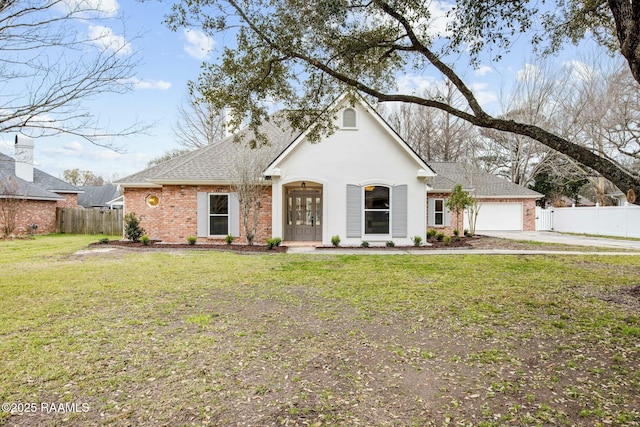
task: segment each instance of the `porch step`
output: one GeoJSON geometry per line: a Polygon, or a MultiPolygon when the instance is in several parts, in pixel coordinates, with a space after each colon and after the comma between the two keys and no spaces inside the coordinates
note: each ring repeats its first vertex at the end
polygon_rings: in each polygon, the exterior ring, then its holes
{"type": "Polygon", "coordinates": [[[319,241],[283,241],[281,246],[294,247],[314,247],[321,246],[323,242],[319,241]]]}

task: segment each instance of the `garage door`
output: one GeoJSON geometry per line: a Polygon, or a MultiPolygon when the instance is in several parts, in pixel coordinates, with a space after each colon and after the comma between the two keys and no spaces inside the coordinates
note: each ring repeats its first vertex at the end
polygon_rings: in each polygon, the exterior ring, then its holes
{"type": "MultiPolygon", "coordinates": [[[[522,203],[480,203],[480,207],[476,225],[476,231],[508,231],[523,230],[523,207],[522,203]]],[[[465,214],[465,228],[468,228],[468,219],[465,214]]]]}

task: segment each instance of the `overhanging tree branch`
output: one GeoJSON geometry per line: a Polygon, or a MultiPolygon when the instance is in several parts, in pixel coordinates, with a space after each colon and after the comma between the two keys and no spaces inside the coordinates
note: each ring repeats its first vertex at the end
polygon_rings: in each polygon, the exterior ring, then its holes
{"type": "MultiPolygon", "coordinates": [[[[439,109],[479,127],[499,130],[529,137],[567,156],[600,173],[625,192],[640,194],[640,176],[603,155],[543,128],[532,124],[492,116],[484,111],[471,89],[453,68],[445,64],[440,55],[431,50],[430,42],[416,32],[416,14],[425,13],[422,3],[374,0],[370,3],[358,5],[340,1],[324,0],[322,9],[312,1],[283,0],[279,2],[254,1],[248,4],[231,1],[211,1],[215,4],[227,3],[233,10],[233,16],[240,21],[242,28],[237,50],[226,50],[224,62],[219,66],[211,64],[211,73],[202,77],[201,86],[206,87],[211,98],[219,98],[233,105],[237,112],[264,113],[256,107],[254,94],[277,94],[282,101],[304,113],[321,109],[319,104],[331,90],[352,88],[380,102],[406,102],[439,109]],[[384,85],[394,73],[402,71],[406,61],[412,55],[426,61],[452,83],[465,99],[469,108],[457,108],[439,99],[399,93],[384,85]],[[268,78],[264,78],[265,65],[277,63],[277,70],[269,69],[268,78]],[[316,11],[317,16],[308,14],[309,10],[316,11]]],[[[201,14],[200,3],[196,0],[180,11],[185,15],[173,22],[186,22],[189,8],[201,14]]],[[[523,28],[528,28],[531,19],[526,8],[516,9],[523,28]]],[[[310,122],[298,121],[296,125],[305,125],[310,122]]],[[[504,0],[495,0],[501,5],[504,0]]]]}

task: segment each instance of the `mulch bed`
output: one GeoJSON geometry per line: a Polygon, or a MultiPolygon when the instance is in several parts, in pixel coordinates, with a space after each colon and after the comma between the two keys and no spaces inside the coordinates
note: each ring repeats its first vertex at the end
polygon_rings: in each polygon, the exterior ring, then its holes
{"type": "MultiPolygon", "coordinates": [[[[161,249],[181,249],[204,250],[222,250],[238,252],[280,253],[287,251],[287,246],[280,246],[268,249],[266,245],[227,244],[223,243],[199,243],[192,245],[185,243],[164,243],[159,240],[151,240],[148,245],[144,245],[140,242],[134,242],[127,240],[109,240],[109,243],[96,242],[91,244],[91,246],[116,246],[126,248],[137,248],[142,250],[161,249]]],[[[392,247],[382,246],[371,246],[367,248],[360,246],[319,246],[318,249],[327,250],[338,249],[379,250],[397,251],[412,250],[456,249],[473,249],[470,241],[479,239],[479,237],[471,238],[460,238],[460,240],[452,240],[449,244],[433,239],[428,241],[429,245],[415,246],[396,246],[392,247]]]]}
{"type": "Polygon", "coordinates": [[[266,245],[226,244],[204,243],[198,243],[194,245],[178,243],[163,243],[158,240],[151,240],[148,245],[144,245],[140,242],[133,242],[126,240],[111,240],[107,243],[96,242],[91,244],[91,246],[116,246],[126,248],[135,248],[143,250],[162,249],[179,249],[202,250],[222,250],[238,252],[253,252],[276,253],[282,253],[287,251],[287,246],[280,246],[268,249],[266,245]]]}
{"type": "Polygon", "coordinates": [[[426,250],[449,249],[473,249],[472,241],[477,241],[481,237],[475,236],[470,238],[466,237],[460,237],[458,241],[454,239],[448,244],[446,244],[442,241],[438,241],[434,239],[428,239],[428,245],[414,246],[378,246],[370,245],[369,247],[357,246],[319,246],[318,249],[326,250],[337,249],[357,249],[366,251],[367,250],[387,250],[391,251],[398,250],[404,251],[409,250],[426,250]]]}

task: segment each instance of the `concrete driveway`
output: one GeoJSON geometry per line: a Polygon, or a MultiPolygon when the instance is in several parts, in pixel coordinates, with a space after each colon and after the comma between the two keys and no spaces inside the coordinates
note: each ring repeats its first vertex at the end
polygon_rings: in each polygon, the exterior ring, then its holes
{"type": "Polygon", "coordinates": [[[551,243],[556,243],[570,245],[594,247],[622,249],[630,249],[640,251],[640,240],[627,240],[607,238],[593,237],[565,234],[556,232],[548,231],[530,232],[532,231],[484,231],[476,233],[482,235],[507,239],[551,243]]]}

